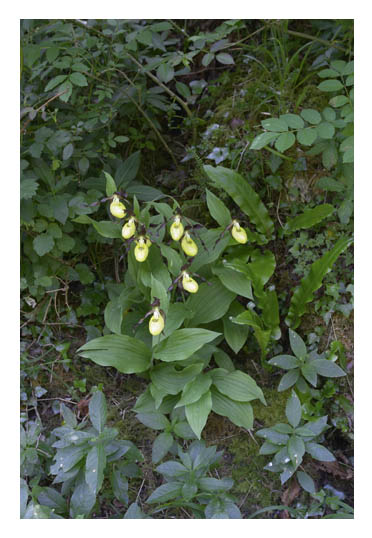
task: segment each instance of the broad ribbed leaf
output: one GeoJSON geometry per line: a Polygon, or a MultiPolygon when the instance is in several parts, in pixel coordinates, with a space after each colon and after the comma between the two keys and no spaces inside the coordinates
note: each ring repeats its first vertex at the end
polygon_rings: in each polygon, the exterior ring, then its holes
{"type": "Polygon", "coordinates": [[[193,364],[185,368],[178,370],[176,370],[175,366],[170,364],[159,364],[153,368],[150,373],[151,379],[158,389],[167,394],[171,394],[175,395],[182,391],[186,384],[192,380],[202,371],[203,367],[202,362],[197,364],[193,364]]]}
{"type": "Polygon", "coordinates": [[[211,391],[212,395],[212,410],[219,415],[227,417],[237,426],[245,428],[249,430],[253,427],[253,412],[251,404],[248,402],[239,402],[231,400],[229,397],[225,396],[216,389],[212,387],[211,391]]]}
{"type": "MultiPolygon", "coordinates": [[[[205,164],[204,169],[209,178],[219,187],[225,190],[231,197],[237,205],[249,218],[256,226],[258,230],[263,233],[269,238],[272,234],[274,229],[274,225],[270,217],[266,208],[255,191],[252,188],[246,179],[236,172],[227,168],[221,166],[215,167],[205,164]]],[[[282,130],[287,130],[287,125],[286,128],[282,130]]]]}
{"type": "Polygon", "coordinates": [[[201,284],[197,293],[190,296],[186,303],[187,308],[192,312],[192,318],[190,323],[196,327],[221,318],[225,314],[236,295],[222,285],[219,279],[214,278],[209,280],[210,284],[205,283],[201,284]]]}
{"type": "Polygon", "coordinates": [[[137,413],[136,418],[142,423],[148,427],[157,430],[162,430],[168,427],[170,423],[166,416],[161,413],[137,413]]]}
{"type": "Polygon", "coordinates": [[[225,227],[229,226],[232,221],[232,218],[230,212],[224,203],[215,195],[206,188],[206,199],[208,208],[211,215],[218,223],[221,227],[225,227]]]}
{"type": "Polygon", "coordinates": [[[82,215],[72,220],[75,222],[85,224],[92,224],[98,233],[104,237],[109,238],[122,238],[121,232],[122,226],[119,222],[105,221],[96,221],[87,215],[82,215]]]}
{"type": "Polygon", "coordinates": [[[300,324],[300,318],[307,310],[307,303],[312,302],[314,292],[321,287],[323,278],[331,268],[338,257],[344,250],[350,246],[352,240],[347,237],[341,237],[332,249],[311,265],[309,273],[301,281],[300,285],[295,289],[290,303],[288,315],[285,322],[294,329],[300,324]]]}
{"type": "Polygon", "coordinates": [[[248,337],[249,329],[247,325],[243,325],[234,323],[231,318],[246,310],[244,308],[240,303],[233,302],[230,308],[228,313],[224,316],[223,320],[224,330],[224,336],[228,344],[232,350],[236,353],[238,353],[245,343],[248,337]]]}
{"type": "MultiPolygon", "coordinates": [[[[220,335],[220,333],[215,332],[204,329],[190,328],[192,329],[180,329],[175,331],[168,337],[155,346],[154,351],[155,358],[166,362],[181,361],[186,359],[192,355],[205,344],[212,341],[220,335]]],[[[199,295],[200,291],[196,294],[199,295]]]]}
{"type": "Polygon", "coordinates": [[[285,226],[285,233],[291,233],[300,229],[306,229],[311,227],[320,222],[325,218],[332,214],[335,209],[332,205],[328,204],[323,204],[311,209],[307,209],[301,214],[288,221],[285,226]]]}
{"type": "Polygon", "coordinates": [[[213,273],[217,276],[225,287],[229,290],[243,297],[253,300],[251,281],[251,279],[245,274],[228,267],[227,268],[225,263],[217,266],[213,266],[212,269],[213,273]]]}
{"type": "Polygon", "coordinates": [[[203,394],[204,394],[208,391],[211,384],[212,380],[209,374],[205,374],[201,373],[197,377],[190,381],[184,386],[181,398],[175,407],[175,408],[190,404],[195,402],[199,400],[203,394]]]}
{"type": "Polygon", "coordinates": [[[204,394],[203,394],[199,400],[193,403],[189,404],[185,406],[185,412],[187,420],[191,428],[199,439],[201,438],[201,433],[206,423],[209,414],[212,408],[212,402],[211,393],[209,390],[204,394]]]}
{"type": "Polygon", "coordinates": [[[90,359],[97,364],[104,366],[110,366],[114,367],[120,372],[129,374],[143,372],[149,368],[151,359],[151,351],[143,342],[135,338],[124,335],[108,335],[94,339],[88,342],[77,351],[82,357],[90,359]]]}
{"type": "Polygon", "coordinates": [[[266,402],[262,390],[257,385],[253,378],[241,371],[237,370],[224,376],[218,376],[214,377],[214,384],[221,393],[236,401],[244,402],[248,402],[255,399],[259,399],[262,403],[266,404],[266,402]]]}

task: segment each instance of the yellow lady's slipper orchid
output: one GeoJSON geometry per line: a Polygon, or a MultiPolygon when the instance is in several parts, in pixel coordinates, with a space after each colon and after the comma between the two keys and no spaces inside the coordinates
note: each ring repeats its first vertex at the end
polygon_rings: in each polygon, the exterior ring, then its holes
{"type": "Polygon", "coordinates": [[[135,218],[131,217],[128,222],[125,223],[122,229],[122,235],[123,239],[129,239],[134,235],[136,231],[135,218]]]}
{"type": "Polygon", "coordinates": [[[187,231],[186,231],[182,240],[181,245],[182,248],[186,255],[191,257],[192,256],[196,256],[197,252],[198,252],[198,248],[196,244],[190,236],[187,231]]]}
{"type": "Polygon", "coordinates": [[[160,312],[158,307],[155,307],[154,312],[149,322],[149,332],[154,336],[158,335],[163,331],[164,327],[165,324],[164,319],[160,312]]]}
{"type": "Polygon", "coordinates": [[[135,246],[134,253],[135,257],[138,262],[143,262],[147,259],[149,252],[149,248],[144,237],[142,236],[137,240],[136,248],[135,246]]]}
{"type": "Polygon", "coordinates": [[[182,284],[183,288],[190,293],[196,293],[198,290],[199,286],[197,282],[185,271],[183,273],[182,284]]]}
{"type": "Polygon", "coordinates": [[[110,211],[112,215],[118,218],[123,218],[126,214],[126,210],[124,204],[120,201],[118,196],[114,195],[113,199],[110,205],[110,211]]]}
{"type": "Polygon", "coordinates": [[[184,227],[180,219],[180,215],[176,215],[174,218],[174,222],[172,224],[170,228],[170,234],[173,240],[178,241],[180,240],[184,232],[184,227]]]}
{"type": "Polygon", "coordinates": [[[146,237],[146,243],[147,247],[149,247],[153,244],[152,243],[149,237],[147,235],[146,237]]]}
{"type": "Polygon", "coordinates": [[[245,229],[240,226],[239,222],[234,220],[233,222],[233,226],[231,230],[232,237],[239,243],[243,244],[247,243],[248,240],[247,235],[245,229]]]}

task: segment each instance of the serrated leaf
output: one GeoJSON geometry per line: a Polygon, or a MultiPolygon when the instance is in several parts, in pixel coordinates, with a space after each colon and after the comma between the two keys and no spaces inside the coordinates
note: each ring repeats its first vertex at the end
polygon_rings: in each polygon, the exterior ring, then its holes
{"type": "Polygon", "coordinates": [[[287,400],[286,407],[286,415],[289,422],[294,429],[299,425],[301,418],[302,414],[302,410],[300,401],[296,393],[292,390],[291,397],[287,400]]]}
{"type": "Polygon", "coordinates": [[[54,246],[54,240],[52,236],[47,233],[43,233],[35,237],[33,241],[33,247],[35,251],[40,257],[44,255],[52,250],[54,246]]]}
{"type": "Polygon", "coordinates": [[[137,373],[145,371],[149,368],[151,359],[151,351],[143,342],[135,338],[124,335],[108,335],[91,340],[77,350],[82,357],[90,359],[97,364],[104,366],[111,366],[116,368],[119,372],[126,373],[137,373]]]}
{"type": "Polygon", "coordinates": [[[25,178],[27,179],[22,179],[20,183],[20,199],[29,199],[33,197],[36,193],[39,186],[38,182],[35,179],[31,178],[25,178]]]}
{"type": "Polygon", "coordinates": [[[205,165],[204,169],[209,178],[218,186],[226,191],[240,208],[250,219],[256,226],[259,231],[269,237],[273,234],[274,226],[266,208],[256,193],[245,179],[235,171],[219,166],[215,168],[209,165],[205,165]]]}

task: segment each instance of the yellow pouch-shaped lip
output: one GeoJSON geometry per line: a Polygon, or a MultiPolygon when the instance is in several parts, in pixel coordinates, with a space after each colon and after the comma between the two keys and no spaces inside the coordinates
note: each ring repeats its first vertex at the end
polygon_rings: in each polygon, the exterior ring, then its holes
{"type": "Polygon", "coordinates": [[[241,244],[245,244],[248,240],[246,232],[240,225],[237,221],[234,221],[234,223],[231,232],[232,236],[237,242],[241,244]]]}
{"type": "Polygon", "coordinates": [[[184,232],[184,227],[179,217],[175,217],[174,221],[170,228],[170,234],[173,240],[178,241],[180,240],[184,232]]]}
{"type": "Polygon", "coordinates": [[[182,239],[181,246],[186,255],[191,257],[195,256],[198,252],[198,248],[196,244],[191,238],[187,231],[182,239]]]}
{"type": "Polygon", "coordinates": [[[158,308],[157,307],[154,309],[154,313],[150,319],[149,324],[149,332],[154,336],[158,335],[163,331],[165,323],[164,324],[164,319],[160,312],[158,308]]]}
{"type": "Polygon", "coordinates": [[[122,237],[125,239],[129,239],[134,235],[136,230],[135,220],[136,219],[132,218],[126,223],[125,223],[122,229],[122,237]]]}
{"type": "Polygon", "coordinates": [[[146,243],[144,238],[140,237],[134,250],[134,254],[137,261],[139,262],[143,262],[147,259],[149,252],[149,248],[146,243]]]}
{"type": "Polygon", "coordinates": [[[113,201],[111,202],[110,207],[110,211],[112,215],[118,218],[123,218],[126,214],[126,210],[124,204],[120,202],[118,196],[114,195],[113,201]]]}
{"type": "Polygon", "coordinates": [[[196,293],[198,290],[199,286],[198,284],[188,273],[184,272],[183,274],[182,285],[184,289],[190,293],[196,293]]]}

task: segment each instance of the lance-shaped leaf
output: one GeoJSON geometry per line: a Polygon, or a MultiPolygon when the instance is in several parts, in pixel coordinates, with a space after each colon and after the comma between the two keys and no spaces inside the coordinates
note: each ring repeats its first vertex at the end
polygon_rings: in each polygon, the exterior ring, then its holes
{"type": "Polygon", "coordinates": [[[172,364],[159,364],[153,368],[150,373],[151,379],[153,383],[159,390],[164,392],[164,394],[169,394],[176,395],[184,388],[186,384],[193,380],[203,369],[203,363],[196,363],[198,364],[193,364],[181,370],[177,370],[172,364]]]}
{"type": "Polygon", "coordinates": [[[221,227],[225,227],[229,226],[232,221],[232,218],[230,212],[223,202],[215,195],[206,188],[206,192],[207,196],[206,199],[208,208],[211,215],[218,223],[221,227]]]}
{"type": "Polygon", "coordinates": [[[302,279],[300,285],[295,289],[290,303],[289,310],[286,320],[287,325],[294,329],[299,326],[301,317],[307,310],[307,303],[311,302],[315,291],[321,287],[324,276],[330,271],[332,266],[343,251],[350,246],[352,240],[347,237],[341,237],[332,249],[311,265],[308,275],[302,279]]]}
{"type": "Polygon", "coordinates": [[[226,267],[226,264],[220,264],[220,265],[212,267],[212,271],[220,280],[225,287],[229,290],[239,295],[253,300],[252,290],[251,285],[251,280],[248,275],[237,271],[231,268],[226,267]]]}
{"type": "Polygon", "coordinates": [[[105,171],[104,170],[104,174],[106,178],[106,195],[109,197],[111,197],[117,190],[116,184],[114,180],[110,174],[105,171]]]}
{"type": "Polygon", "coordinates": [[[332,214],[335,209],[332,205],[328,204],[323,204],[311,209],[307,209],[301,214],[288,221],[287,222],[284,229],[285,233],[291,233],[297,230],[302,229],[306,229],[311,227],[320,222],[325,218],[332,214]]]}
{"type": "Polygon", "coordinates": [[[305,359],[307,355],[307,351],[306,346],[304,342],[300,336],[294,331],[291,329],[289,329],[289,335],[291,348],[297,358],[301,359],[305,359]]]}
{"type": "Polygon", "coordinates": [[[225,374],[223,373],[213,376],[213,383],[221,393],[236,401],[247,402],[256,399],[260,399],[260,401],[266,405],[266,402],[262,390],[257,385],[253,378],[241,371],[236,370],[233,372],[225,374]]]}
{"type": "Polygon", "coordinates": [[[122,238],[121,232],[122,226],[120,222],[104,221],[96,221],[87,215],[81,215],[76,218],[71,220],[74,222],[85,224],[92,224],[98,233],[104,237],[109,238],[122,238]]]}
{"type": "Polygon", "coordinates": [[[251,404],[248,402],[242,402],[234,401],[221,393],[215,388],[212,386],[211,390],[212,398],[212,410],[219,415],[229,418],[235,425],[249,429],[253,428],[253,412],[251,404]]]}
{"type": "Polygon", "coordinates": [[[236,295],[232,292],[225,288],[217,278],[210,279],[210,286],[206,283],[201,284],[198,292],[190,296],[186,303],[187,308],[192,312],[192,325],[197,326],[219,319],[225,314],[236,295]]]}
{"type": "Polygon", "coordinates": [[[184,405],[188,405],[197,401],[201,398],[201,396],[207,392],[212,382],[210,375],[201,373],[194,379],[190,381],[184,386],[181,398],[175,407],[175,408],[180,407],[184,405]]]}
{"type": "Polygon", "coordinates": [[[155,346],[154,351],[155,358],[166,362],[181,361],[191,356],[205,344],[212,341],[220,335],[220,333],[215,332],[204,329],[196,329],[180,329],[175,331],[168,337],[155,346]]]}
{"type": "Polygon", "coordinates": [[[96,496],[102,485],[104,477],[104,471],[106,464],[106,456],[104,446],[103,444],[99,444],[92,447],[87,455],[85,470],[85,479],[90,488],[96,496]]]}
{"type": "Polygon", "coordinates": [[[96,391],[93,395],[89,403],[89,416],[93,426],[97,429],[99,433],[102,433],[106,422],[107,416],[107,407],[106,400],[104,394],[100,391],[96,391]]]}
{"type": "Polygon", "coordinates": [[[201,437],[201,433],[206,423],[209,414],[212,408],[212,403],[211,392],[207,391],[206,393],[202,395],[200,399],[193,403],[189,404],[185,406],[185,412],[187,420],[191,428],[199,440],[201,437]]]}
{"type": "Polygon", "coordinates": [[[293,390],[290,397],[287,401],[286,408],[286,415],[289,423],[295,428],[299,425],[301,418],[302,414],[302,410],[300,401],[296,393],[293,390]]]}
{"type": "Polygon", "coordinates": [[[204,170],[210,179],[219,187],[225,190],[231,197],[237,205],[250,219],[256,226],[258,231],[266,235],[267,238],[271,237],[274,230],[274,224],[270,217],[266,208],[257,194],[250,185],[246,179],[236,172],[222,166],[214,167],[210,165],[205,165],[204,170]]]}
{"type": "Polygon", "coordinates": [[[76,351],[83,357],[90,359],[97,364],[104,366],[110,366],[114,367],[120,372],[129,374],[143,372],[149,368],[151,359],[151,351],[143,342],[135,338],[124,335],[108,335],[91,340],[76,351]]]}

